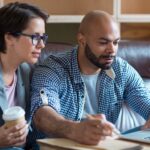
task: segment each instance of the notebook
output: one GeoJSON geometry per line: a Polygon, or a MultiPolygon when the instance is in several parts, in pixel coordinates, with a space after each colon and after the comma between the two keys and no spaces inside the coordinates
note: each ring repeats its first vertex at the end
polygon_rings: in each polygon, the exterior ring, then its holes
{"type": "Polygon", "coordinates": [[[150,143],[150,129],[142,130],[141,128],[143,127],[141,126],[134,128],[126,132],[119,136],[121,137],[118,138],[125,139],[135,141],[147,143],[150,143]]]}

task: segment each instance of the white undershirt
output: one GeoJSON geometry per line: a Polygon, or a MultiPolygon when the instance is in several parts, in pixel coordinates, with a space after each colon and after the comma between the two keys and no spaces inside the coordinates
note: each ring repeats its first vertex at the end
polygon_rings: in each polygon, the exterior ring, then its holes
{"type": "Polygon", "coordinates": [[[96,88],[97,80],[99,73],[92,75],[87,75],[81,74],[83,80],[85,84],[85,94],[86,92],[85,97],[85,103],[83,117],[88,113],[89,114],[97,114],[98,112],[98,101],[96,92],[96,88]]]}
{"type": "Polygon", "coordinates": [[[115,124],[116,128],[119,129],[120,132],[124,132],[131,129],[139,126],[144,125],[145,121],[145,119],[137,113],[130,108],[129,107],[128,105],[124,103],[122,108],[121,109],[117,120],[115,124]]]}
{"type": "MultiPolygon", "coordinates": [[[[97,79],[99,74],[89,75],[87,75],[81,74],[83,80],[85,84],[85,93],[86,91],[85,98],[85,105],[83,115],[83,120],[86,116],[86,114],[97,114],[98,112],[98,101],[96,91],[96,87],[97,79]]],[[[125,104],[124,103],[121,109],[117,120],[115,124],[116,128],[120,130],[122,132],[124,132],[128,130],[136,127],[139,126],[143,125],[145,123],[145,119],[144,119],[137,113],[130,108],[125,104]]]]}
{"type": "Polygon", "coordinates": [[[11,107],[16,105],[15,95],[16,87],[17,80],[17,76],[15,73],[14,76],[13,83],[9,86],[5,85],[6,98],[7,98],[8,103],[8,107],[11,107]]]}

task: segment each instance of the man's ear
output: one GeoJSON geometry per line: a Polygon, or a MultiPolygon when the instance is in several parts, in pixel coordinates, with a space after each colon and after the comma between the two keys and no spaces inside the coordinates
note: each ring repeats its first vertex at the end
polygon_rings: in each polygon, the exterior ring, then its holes
{"type": "Polygon", "coordinates": [[[86,41],[85,37],[82,33],[78,33],[77,35],[77,39],[79,46],[84,47],[85,47],[86,43],[86,41]]]}

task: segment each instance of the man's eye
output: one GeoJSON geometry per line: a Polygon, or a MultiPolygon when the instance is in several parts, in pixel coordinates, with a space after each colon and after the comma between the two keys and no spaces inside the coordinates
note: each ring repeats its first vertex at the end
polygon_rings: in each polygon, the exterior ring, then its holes
{"type": "Polygon", "coordinates": [[[112,45],[116,45],[114,46],[118,45],[118,41],[116,41],[112,43],[114,44],[112,45]]]}
{"type": "Polygon", "coordinates": [[[104,45],[105,45],[109,42],[101,42],[103,41],[99,42],[99,44],[104,45]]]}

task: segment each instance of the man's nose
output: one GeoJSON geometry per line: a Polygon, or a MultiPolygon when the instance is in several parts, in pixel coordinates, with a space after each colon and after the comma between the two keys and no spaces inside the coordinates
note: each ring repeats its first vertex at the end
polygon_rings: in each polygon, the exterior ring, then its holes
{"type": "Polygon", "coordinates": [[[115,46],[113,42],[109,42],[107,45],[106,52],[111,53],[117,52],[116,51],[117,47],[115,46]]]}

